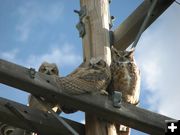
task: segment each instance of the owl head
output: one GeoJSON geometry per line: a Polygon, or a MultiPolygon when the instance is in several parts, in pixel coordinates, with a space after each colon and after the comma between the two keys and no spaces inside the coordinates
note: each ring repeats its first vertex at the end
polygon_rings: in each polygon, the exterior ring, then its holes
{"type": "Polygon", "coordinates": [[[57,65],[54,63],[43,62],[39,68],[38,71],[42,73],[44,73],[48,75],[58,75],[59,73],[59,71],[57,65]]]}
{"type": "Polygon", "coordinates": [[[101,58],[91,58],[90,61],[90,67],[96,69],[106,68],[107,67],[107,63],[101,58]]]}
{"type": "Polygon", "coordinates": [[[133,61],[134,59],[134,49],[132,49],[128,51],[124,50],[126,51],[119,51],[115,48],[112,46],[111,49],[112,62],[124,62],[133,61]]]}

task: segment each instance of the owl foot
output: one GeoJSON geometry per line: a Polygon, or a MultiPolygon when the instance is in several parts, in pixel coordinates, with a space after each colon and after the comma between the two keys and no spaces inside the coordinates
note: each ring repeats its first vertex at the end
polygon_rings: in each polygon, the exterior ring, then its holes
{"type": "Polygon", "coordinates": [[[140,102],[139,99],[137,102],[132,105],[139,106],[140,102]]]}
{"type": "Polygon", "coordinates": [[[106,95],[107,97],[108,93],[106,90],[101,90],[100,93],[102,95],[106,95]]]}

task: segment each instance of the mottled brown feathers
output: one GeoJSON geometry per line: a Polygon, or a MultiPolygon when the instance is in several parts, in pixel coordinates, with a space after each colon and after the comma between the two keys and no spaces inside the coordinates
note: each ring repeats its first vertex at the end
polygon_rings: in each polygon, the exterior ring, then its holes
{"type": "Polygon", "coordinates": [[[108,66],[105,62],[100,61],[96,63],[90,63],[89,67],[80,67],[74,72],[66,77],[56,78],[57,86],[60,89],[69,94],[81,94],[88,93],[99,92],[102,90],[106,90],[111,78],[110,68],[108,66]],[[101,62],[103,63],[100,63],[101,62]]]}
{"type": "Polygon", "coordinates": [[[116,90],[122,92],[123,97],[124,101],[133,104],[137,103],[139,101],[140,83],[140,72],[135,62],[133,54],[134,50],[128,51],[118,51],[114,48],[112,48],[112,59],[111,68],[110,66],[112,76],[111,85],[111,90],[116,90]]]}
{"type": "MultiPolygon", "coordinates": [[[[112,77],[111,83],[109,87],[109,91],[112,93],[114,90],[122,92],[122,97],[124,102],[127,102],[136,105],[138,102],[139,104],[140,85],[140,72],[135,62],[134,57],[134,50],[126,51],[118,51],[113,47],[111,48],[112,62],[110,67],[111,71],[112,77]]],[[[117,134],[120,135],[126,135],[130,134],[130,130],[128,127],[121,125],[118,122],[116,125],[117,134]]]]}

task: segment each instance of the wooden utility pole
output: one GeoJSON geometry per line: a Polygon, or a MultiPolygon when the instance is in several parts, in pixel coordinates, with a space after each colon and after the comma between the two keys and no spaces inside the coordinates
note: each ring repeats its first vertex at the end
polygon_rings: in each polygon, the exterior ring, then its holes
{"type": "Polygon", "coordinates": [[[110,44],[109,33],[109,24],[110,20],[109,9],[109,0],[80,0],[81,10],[84,9],[85,9],[85,15],[81,20],[84,26],[85,30],[84,36],[82,36],[83,49],[85,62],[89,64],[89,60],[93,57],[97,58],[100,57],[104,59],[107,63],[109,66],[111,62],[110,44]]]}
{"type": "MultiPolygon", "coordinates": [[[[83,36],[82,37],[83,48],[85,64],[87,66],[91,58],[103,58],[109,66],[111,63],[111,53],[110,48],[109,29],[110,21],[109,4],[109,0],[80,0],[81,10],[85,12],[85,16],[79,20],[81,21],[81,22],[84,26],[85,32],[83,36]]],[[[108,122],[98,118],[95,114],[90,114],[86,113],[85,115],[85,119],[86,125],[85,123],[86,131],[86,135],[114,135],[116,134],[116,130],[114,126],[109,123],[108,122]]]]}

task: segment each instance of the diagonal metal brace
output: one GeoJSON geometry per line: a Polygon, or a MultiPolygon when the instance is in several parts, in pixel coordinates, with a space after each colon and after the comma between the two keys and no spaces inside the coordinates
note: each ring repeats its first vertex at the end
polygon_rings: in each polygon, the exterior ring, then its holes
{"type": "Polygon", "coordinates": [[[77,25],[76,26],[77,30],[78,28],[79,34],[80,37],[84,37],[84,36],[86,33],[85,29],[85,25],[82,20],[83,20],[83,19],[86,15],[87,14],[86,7],[87,6],[83,6],[83,8],[82,6],[80,11],[76,10],[73,11],[79,15],[79,21],[77,25]]]}

